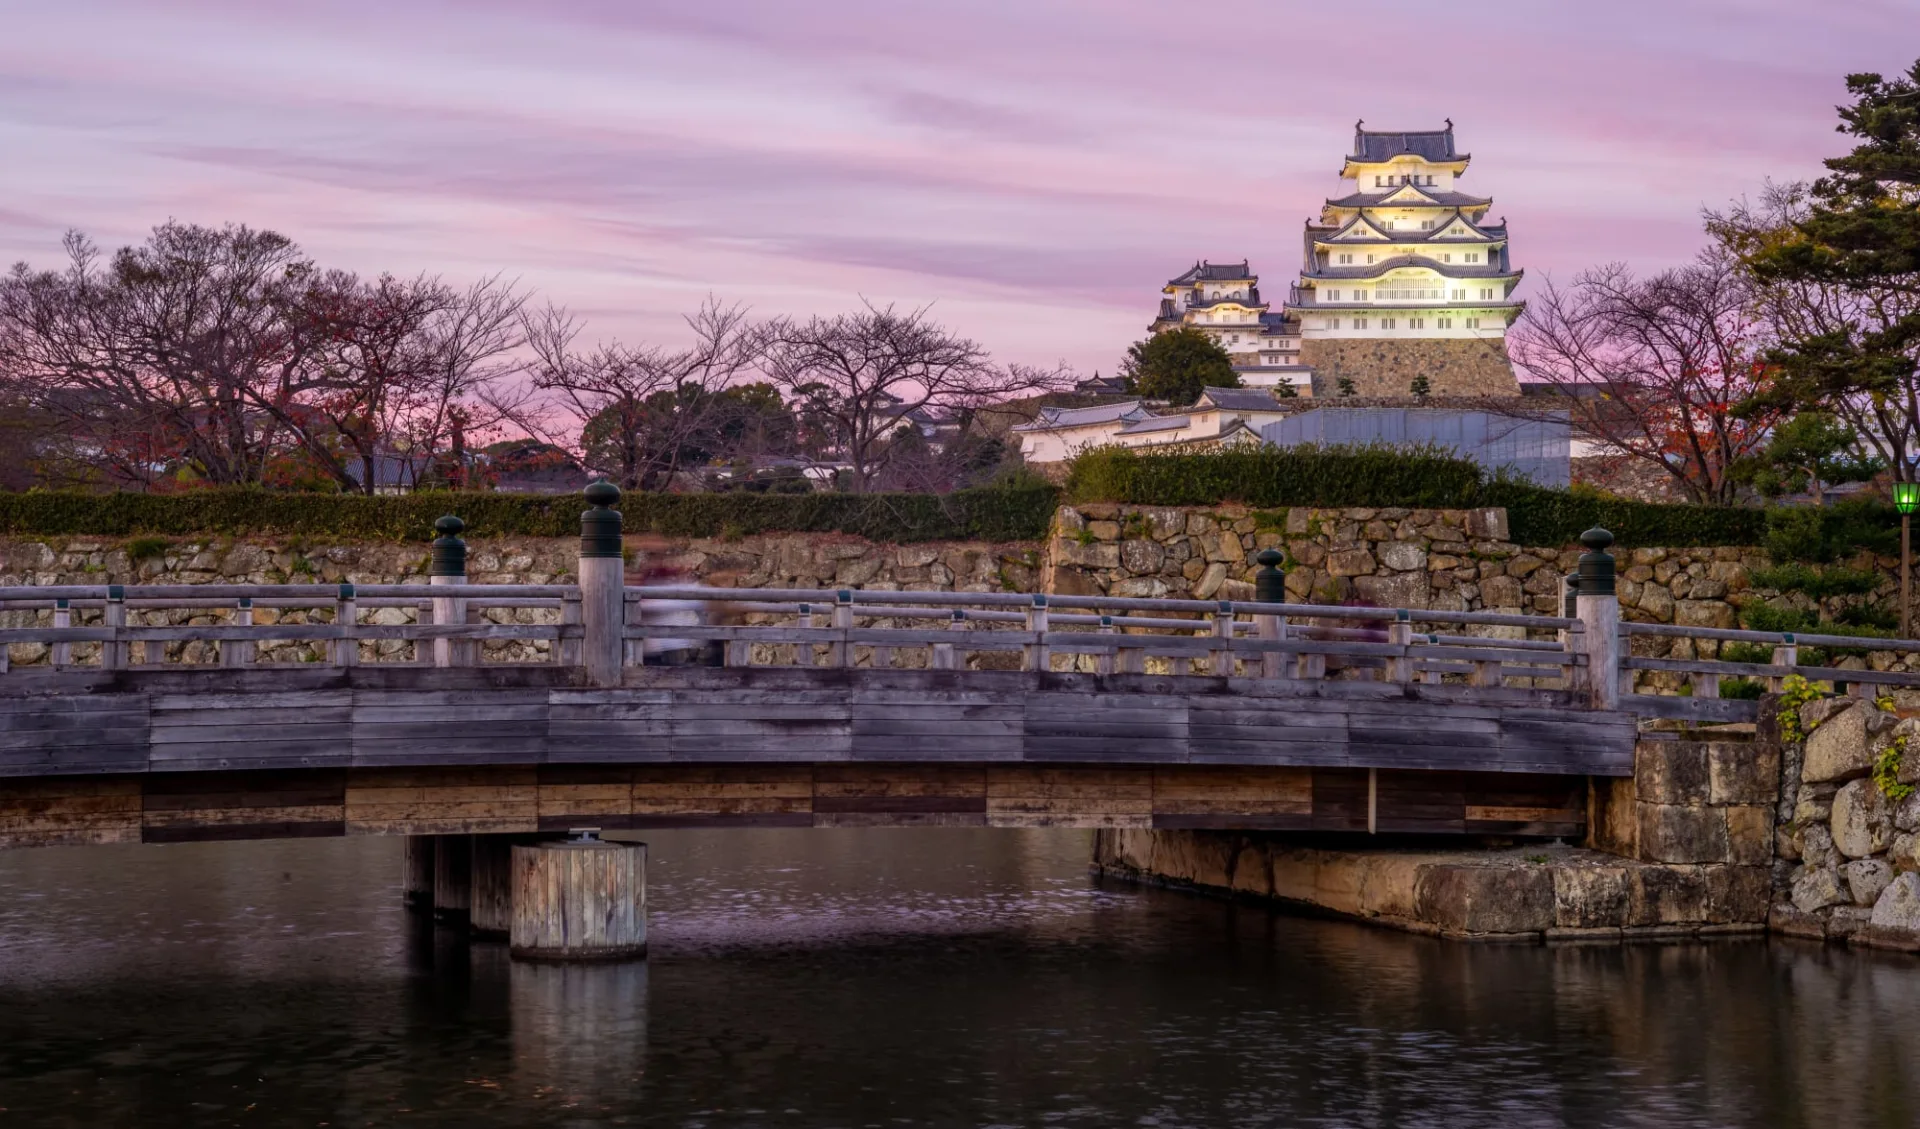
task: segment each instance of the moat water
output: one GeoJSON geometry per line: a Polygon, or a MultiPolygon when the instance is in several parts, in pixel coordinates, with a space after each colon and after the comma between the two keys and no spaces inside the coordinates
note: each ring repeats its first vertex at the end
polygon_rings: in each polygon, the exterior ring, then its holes
{"type": "Polygon", "coordinates": [[[570,967],[514,965],[499,944],[471,946],[399,908],[399,841],[373,839],[0,852],[0,1126],[1195,1126],[1920,1126],[1920,959],[1764,941],[1564,948],[1456,944],[1091,879],[1084,833],[930,830],[677,832],[651,835],[652,959],[642,965],[570,967]]]}

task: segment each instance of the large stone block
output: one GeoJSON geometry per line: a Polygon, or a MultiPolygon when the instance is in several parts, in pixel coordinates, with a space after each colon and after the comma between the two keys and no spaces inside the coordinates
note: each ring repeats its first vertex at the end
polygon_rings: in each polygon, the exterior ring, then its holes
{"type": "Polygon", "coordinates": [[[1426,572],[1404,572],[1381,576],[1361,576],[1353,580],[1354,591],[1361,597],[1380,607],[1421,609],[1429,606],[1432,598],[1426,572]]]}
{"type": "Polygon", "coordinates": [[[1834,797],[1830,826],[1834,845],[1841,854],[1850,859],[1863,858],[1886,850],[1892,835],[1892,815],[1885,798],[1870,779],[1858,779],[1845,784],[1834,797]]]}
{"type": "Polygon", "coordinates": [[[1731,855],[1727,823],[1723,810],[1704,806],[1642,803],[1638,805],[1638,831],[1639,859],[1650,862],[1677,863],[1725,863],[1731,855]]]}
{"type": "Polygon", "coordinates": [[[1771,862],[1776,828],[1773,807],[1764,804],[1729,805],[1720,809],[1726,821],[1728,836],[1728,861],[1736,865],[1763,866],[1771,862]]]}
{"type": "Polygon", "coordinates": [[[1855,906],[1871,907],[1894,878],[1893,868],[1884,859],[1861,859],[1844,865],[1842,872],[1855,906]]]}
{"type": "Polygon", "coordinates": [[[1135,539],[1122,542],[1120,553],[1120,565],[1129,572],[1137,575],[1158,573],[1166,562],[1166,549],[1156,541],[1144,539],[1135,539]]]}
{"type": "Polygon", "coordinates": [[[1708,924],[1761,924],[1767,920],[1772,888],[1770,867],[1730,865],[1705,868],[1704,874],[1708,890],[1708,924]]]}
{"type": "Polygon", "coordinates": [[[1732,628],[1736,626],[1735,610],[1724,602],[1716,600],[1677,600],[1674,609],[1674,622],[1680,625],[1718,628],[1732,628]]]}
{"type": "Polygon", "coordinates": [[[1555,883],[1552,871],[1545,867],[1432,866],[1421,872],[1416,900],[1419,917],[1449,930],[1464,933],[1518,933],[1539,932],[1554,926],[1556,913],[1555,883]]]}
{"type": "Polygon", "coordinates": [[[1770,742],[1743,741],[1739,742],[1711,742],[1706,745],[1709,773],[1708,803],[1719,804],[1777,803],[1780,793],[1780,749],[1770,742]]]}
{"type": "Polygon", "coordinates": [[[1694,804],[1707,802],[1712,791],[1708,744],[1702,742],[1643,739],[1636,743],[1634,758],[1634,777],[1638,799],[1653,804],[1694,804]]]}
{"type": "Polygon", "coordinates": [[[1874,904],[1869,921],[1869,939],[1875,943],[1889,947],[1910,949],[1920,947],[1920,874],[1906,873],[1898,876],[1886,887],[1874,904]]]}
{"type": "Polygon", "coordinates": [[[1327,561],[1327,572],[1336,577],[1354,577],[1371,575],[1377,569],[1373,555],[1363,547],[1330,552],[1327,561]]]}
{"type": "Polygon", "coordinates": [[[1704,868],[1691,866],[1645,866],[1632,869],[1628,917],[1624,924],[1630,927],[1704,923],[1710,921],[1711,892],[1704,868]]]}
{"type": "Polygon", "coordinates": [[[1867,713],[1876,707],[1863,703],[1851,706],[1826,718],[1806,739],[1802,778],[1809,782],[1829,782],[1849,780],[1866,775],[1871,769],[1873,757],[1868,736],[1867,713]]]}
{"type": "Polygon", "coordinates": [[[1561,928],[1591,928],[1618,927],[1628,914],[1631,898],[1631,884],[1626,867],[1582,866],[1564,866],[1554,868],[1555,926],[1561,928]]]}
{"type": "Polygon", "coordinates": [[[1803,868],[1793,880],[1791,886],[1791,899],[1794,907],[1803,913],[1811,914],[1825,908],[1850,902],[1850,894],[1838,869],[1833,867],[1803,868]]]}
{"type": "Polygon", "coordinates": [[[1427,550],[1419,544],[1402,541],[1392,541],[1379,546],[1379,559],[1387,568],[1399,571],[1425,570],[1427,562],[1427,550]]]}

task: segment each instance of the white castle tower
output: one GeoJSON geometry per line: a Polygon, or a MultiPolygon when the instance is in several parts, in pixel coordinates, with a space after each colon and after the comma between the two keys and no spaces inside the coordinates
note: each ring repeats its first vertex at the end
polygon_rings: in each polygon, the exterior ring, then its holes
{"type": "Polygon", "coordinates": [[[1513,396],[1520,392],[1503,344],[1507,328],[1524,307],[1511,297],[1523,274],[1511,266],[1505,222],[1487,222],[1492,201],[1456,189],[1471,156],[1456,152],[1451,119],[1443,130],[1418,132],[1367,131],[1357,122],[1353,148],[1340,171],[1352,190],[1326,201],[1319,220],[1305,225],[1305,266],[1284,307],[1285,322],[1299,325],[1300,349],[1297,363],[1311,369],[1315,396],[1331,396],[1344,376],[1362,396],[1406,396],[1419,376],[1433,395],[1513,396]]]}

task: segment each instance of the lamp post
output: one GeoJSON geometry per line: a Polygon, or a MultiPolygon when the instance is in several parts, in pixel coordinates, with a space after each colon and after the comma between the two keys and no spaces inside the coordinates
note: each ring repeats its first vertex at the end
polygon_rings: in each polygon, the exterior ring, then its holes
{"type": "Polygon", "coordinates": [[[1910,519],[1916,508],[1920,508],[1920,483],[1910,482],[1895,482],[1892,487],[1894,502],[1901,516],[1900,634],[1902,638],[1911,638],[1911,578],[1910,519]]]}

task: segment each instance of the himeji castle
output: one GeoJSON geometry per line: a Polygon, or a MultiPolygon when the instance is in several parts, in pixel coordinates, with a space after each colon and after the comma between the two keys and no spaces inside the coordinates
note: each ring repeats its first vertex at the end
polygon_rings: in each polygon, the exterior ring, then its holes
{"type": "Polygon", "coordinates": [[[1319,218],[1304,225],[1304,267],[1279,312],[1263,301],[1250,263],[1200,263],[1165,284],[1153,332],[1187,325],[1206,331],[1232,355],[1242,383],[1259,388],[1291,383],[1304,395],[1335,396],[1344,377],[1356,395],[1368,397],[1405,397],[1420,377],[1434,396],[1517,396],[1520,390],[1505,349],[1506,329],[1524,308],[1512,295],[1523,274],[1511,264],[1506,220],[1489,221],[1492,199],[1458,190],[1471,156],[1457,151],[1451,119],[1440,130],[1406,132],[1373,131],[1356,122],[1353,145],[1340,170],[1347,191],[1324,202],[1319,218]]]}

